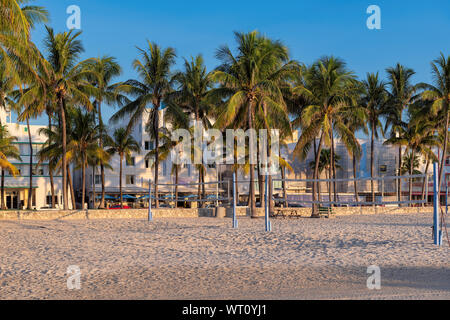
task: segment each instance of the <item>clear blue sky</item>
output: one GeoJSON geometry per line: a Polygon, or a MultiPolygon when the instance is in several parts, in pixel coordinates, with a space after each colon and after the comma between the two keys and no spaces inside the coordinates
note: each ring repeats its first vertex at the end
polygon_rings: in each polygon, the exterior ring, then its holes
{"type": "MultiPolygon", "coordinates": [[[[136,46],[145,47],[147,38],[165,47],[170,45],[176,49],[178,56],[178,68],[182,58],[202,53],[209,69],[213,69],[219,64],[214,56],[217,48],[224,43],[234,47],[233,31],[250,31],[256,29],[272,38],[282,40],[290,50],[292,58],[308,64],[324,55],[334,55],[345,59],[349,66],[358,76],[363,77],[368,72],[380,71],[384,77],[384,69],[399,62],[416,70],[415,82],[431,81],[430,61],[438,56],[441,51],[450,55],[450,0],[421,1],[379,0],[368,1],[360,0],[317,0],[313,1],[297,0],[292,1],[284,0],[273,1],[255,0],[199,1],[100,0],[74,0],[38,1],[33,3],[45,6],[51,13],[49,25],[57,31],[66,31],[66,8],[70,5],[79,5],[82,15],[82,38],[86,51],[83,58],[106,55],[116,56],[125,71],[119,81],[135,77],[131,64],[137,56],[136,46]],[[366,21],[369,16],[366,12],[367,7],[374,4],[381,8],[382,30],[369,30],[366,26],[366,21]]],[[[42,48],[44,27],[39,25],[33,34],[33,40],[42,48]]],[[[109,118],[115,110],[105,108],[105,117],[109,118]]]]}

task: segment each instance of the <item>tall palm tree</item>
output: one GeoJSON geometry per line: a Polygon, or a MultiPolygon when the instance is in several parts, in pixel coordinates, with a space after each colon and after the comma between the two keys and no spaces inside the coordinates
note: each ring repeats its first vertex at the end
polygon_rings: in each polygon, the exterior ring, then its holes
{"type": "MultiPolygon", "coordinates": [[[[226,46],[220,48],[215,56],[223,63],[213,74],[213,80],[219,82],[220,88],[215,89],[213,94],[228,98],[226,105],[216,122],[217,128],[224,128],[233,122],[245,124],[246,128],[252,130],[258,128],[256,121],[258,114],[260,119],[264,119],[269,115],[278,115],[277,119],[281,119],[289,126],[289,120],[287,110],[282,93],[280,89],[283,83],[292,77],[293,72],[298,66],[296,62],[289,60],[288,50],[281,42],[272,40],[261,35],[256,31],[248,33],[234,33],[237,44],[237,55],[233,54],[230,48],[226,46]]],[[[256,218],[255,183],[255,169],[253,161],[249,161],[250,169],[250,187],[249,195],[251,216],[256,218]]],[[[248,156],[253,156],[255,151],[251,151],[248,156]]],[[[262,121],[259,128],[263,128],[262,121]]]]}
{"type": "MultiPolygon", "coordinates": [[[[214,101],[210,94],[210,90],[212,89],[214,84],[210,73],[208,73],[201,54],[190,60],[184,59],[184,70],[175,74],[173,79],[179,86],[178,90],[172,93],[171,97],[182,110],[187,114],[192,117],[196,125],[201,124],[206,130],[212,127],[209,117],[214,107],[214,101]]],[[[205,203],[201,201],[202,197],[205,198],[206,194],[204,182],[205,182],[205,167],[203,164],[203,157],[201,157],[201,164],[198,164],[199,178],[199,191],[198,197],[200,201],[199,205],[203,207],[205,203]],[[201,188],[202,193],[199,193],[201,188]]]]}
{"type": "MultiPolygon", "coordinates": [[[[357,133],[355,132],[362,131],[366,135],[368,135],[368,131],[367,120],[368,115],[361,101],[359,101],[356,107],[347,108],[342,114],[343,119],[345,124],[351,132],[357,133]]],[[[353,186],[355,198],[355,202],[358,203],[359,199],[358,194],[357,171],[357,162],[359,162],[361,158],[362,153],[361,146],[358,140],[356,142],[355,148],[347,148],[348,153],[352,156],[353,181],[353,186]]],[[[363,99],[363,96],[359,97],[363,99]]]]}
{"type": "MultiPolygon", "coordinates": [[[[418,87],[411,83],[411,79],[415,74],[414,70],[397,63],[396,67],[391,67],[386,69],[388,76],[388,85],[389,89],[388,96],[388,101],[386,105],[386,119],[385,132],[390,126],[391,130],[391,138],[400,137],[405,126],[403,119],[403,111],[417,98],[416,93],[418,87]]],[[[402,167],[402,146],[398,146],[398,176],[401,175],[400,171],[402,167]]],[[[401,200],[401,180],[398,180],[397,196],[399,203],[401,200]]]]}
{"type": "Polygon", "coordinates": [[[118,155],[120,160],[119,182],[120,196],[121,208],[123,208],[123,198],[122,183],[123,161],[125,159],[130,162],[131,158],[132,152],[140,153],[140,146],[138,142],[131,136],[129,134],[125,128],[119,128],[114,131],[112,139],[107,139],[109,140],[107,146],[108,147],[107,152],[111,155],[118,155]]]}
{"type": "MultiPolygon", "coordinates": [[[[332,166],[330,162],[331,156],[331,149],[322,149],[321,152],[319,163],[319,176],[321,175],[324,170],[326,174],[326,179],[331,179],[332,173],[332,166]]],[[[341,168],[340,164],[339,166],[339,161],[341,160],[340,156],[336,154],[333,160],[335,163],[336,168],[341,168]]],[[[329,201],[332,201],[331,194],[331,181],[327,181],[327,185],[329,197],[329,201]]],[[[315,168],[315,161],[311,161],[309,164],[310,169],[314,170],[315,168]]],[[[319,194],[319,199],[320,197],[320,192],[319,194]]]]}
{"type": "Polygon", "coordinates": [[[76,160],[78,167],[81,167],[82,175],[82,192],[81,201],[82,209],[84,209],[86,189],[86,169],[88,165],[88,159],[100,153],[103,149],[98,145],[99,127],[95,122],[95,114],[88,112],[84,112],[78,108],[76,108],[72,120],[71,126],[72,126],[70,142],[67,147],[69,153],[73,153],[72,157],[76,160]]]}
{"type": "MultiPolygon", "coordinates": [[[[150,129],[149,133],[151,137],[155,142],[155,174],[154,179],[156,199],[158,199],[159,158],[160,136],[160,111],[168,96],[172,89],[171,76],[171,67],[174,65],[176,56],[174,48],[169,48],[163,49],[156,44],[148,41],[148,50],[138,48],[141,54],[141,59],[136,59],[133,63],[134,69],[138,72],[139,80],[129,80],[116,87],[117,92],[124,92],[135,98],[135,100],[127,104],[111,117],[111,121],[116,122],[125,117],[129,119],[129,123],[127,127],[127,132],[130,133],[132,129],[137,122],[144,114],[148,112],[148,107],[152,106],[149,116],[148,122],[150,129]]],[[[159,200],[156,201],[156,207],[159,208],[159,200]]]]}
{"type": "MultiPolygon", "coordinates": [[[[402,168],[409,168],[409,175],[413,175],[415,166],[414,163],[418,155],[422,155],[429,156],[433,153],[432,148],[439,146],[439,142],[438,137],[434,134],[435,128],[435,124],[431,121],[427,121],[421,117],[414,114],[412,114],[411,118],[401,137],[392,137],[385,142],[385,144],[391,144],[405,147],[406,148],[405,152],[409,153],[407,157],[405,157],[409,162],[408,164],[404,164],[402,168]]],[[[409,178],[409,201],[412,201],[412,186],[413,178],[409,178]]],[[[400,173],[403,174],[402,170],[400,173]]]]}
{"type": "MultiPolygon", "coordinates": [[[[302,132],[294,151],[295,157],[303,157],[306,153],[304,149],[309,147],[312,141],[319,137],[319,141],[315,159],[314,179],[318,179],[320,157],[323,145],[332,146],[332,138],[334,131],[338,133],[344,143],[351,149],[357,149],[358,143],[353,132],[348,128],[340,115],[350,105],[356,104],[354,100],[358,90],[353,73],[348,71],[344,62],[334,57],[325,57],[314,63],[305,76],[306,86],[298,88],[297,92],[312,103],[302,111],[302,132]]],[[[313,201],[317,202],[316,193],[318,189],[318,183],[315,181],[313,189],[313,201]]],[[[313,208],[312,217],[319,217],[319,213],[317,209],[317,204],[313,204],[313,208]]],[[[329,159],[332,166],[334,156],[333,152],[329,159]]]]}
{"type": "MultiPolygon", "coordinates": [[[[99,131],[99,142],[100,148],[103,148],[103,137],[107,134],[102,117],[102,107],[103,101],[109,105],[114,105],[129,102],[126,98],[117,91],[116,93],[117,83],[112,83],[113,79],[121,75],[122,69],[115,58],[110,56],[104,56],[99,58],[91,59],[84,65],[84,68],[94,73],[89,78],[90,83],[96,88],[94,106],[96,107],[97,119],[97,123],[99,131]]],[[[101,189],[102,187],[101,195],[101,199],[99,207],[101,209],[105,209],[105,197],[106,193],[105,188],[105,164],[100,162],[101,189]]]]}
{"type": "Polygon", "coordinates": [[[16,176],[18,172],[17,168],[8,160],[12,158],[20,160],[20,152],[18,148],[14,143],[17,139],[17,137],[11,136],[6,125],[0,125],[0,157],[1,179],[1,210],[6,210],[5,201],[5,184],[4,186],[5,178],[5,170],[9,171],[13,176],[16,176]]]}
{"type": "Polygon", "coordinates": [[[374,145],[375,139],[379,140],[379,133],[381,130],[381,135],[384,135],[382,122],[381,121],[385,111],[385,105],[387,98],[385,83],[379,79],[379,73],[368,73],[365,80],[362,82],[364,90],[364,93],[362,99],[362,105],[367,115],[368,126],[369,126],[371,133],[371,156],[370,160],[371,184],[372,202],[375,198],[374,183],[374,145]]]}
{"type": "Polygon", "coordinates": [[[441,55],[431,63],[434,81],[434,85],[424,84],[420,84],[420,86],[426,89],[422,94],[423,99],[433,102],[432,107],[432,111],[435,116],[440,110],[445,120],[442,126],[442,130],[444,134],[444,138],[442,158],[440,160],[438,195],[440,191],[444,172],[444,168],[448,150],[448,130],[450,118],[450,55],[446,57],[442,52],[441,55]]]}
{"type": "MultiPolygon", "coordinates": [[[[80,105],[86,107],[89,111],[94,108],[89,98],[94,94],[94,90],[86,78],[93,73],[88,70],[83,70],[83,66],[87,61],[78,62],[79,57],[84,50],[82,43],[78,38],[82,32],[76,32],[72,31],[55,34],[52,28],[46,27],[47,33],[44,44],[49,54],[45,64],[46,70],[45,76],[42,80],[46,88],[52,88],[53,92],[52,96],[55,100],[59,112],[58,119],[62,134],[61,138],[62,152],[62,176],[63,206],[64,210],[68,210],[68,195],[67,190],[68,166],[66,154],[67,152],[67,129],[66,114],[68,101],[73,105],[80,105]]],[[[44,96],[41,102],[45,106],[48,101],[48,96],[44,96]]],[[[29,91],[38,91],[42,83],[29,91]]]]}

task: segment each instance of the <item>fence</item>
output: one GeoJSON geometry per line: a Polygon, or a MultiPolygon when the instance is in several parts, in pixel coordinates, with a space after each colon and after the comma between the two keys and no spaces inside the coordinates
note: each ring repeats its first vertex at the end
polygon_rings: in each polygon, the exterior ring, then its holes
{"type": "MultiPolygon", "coordinates": [[[[268,232],[272,231],[272,224],[270,220],[269,202],[279,200],[274,195],[270,196],[270,190],[274,190],[274,183],[279,182],[283,183],[296,182],[313,183],[316,189],[312,195],[312,200],[308,200],[288,201],[291,203],[296,203],[313,207],[322,206],[359,206],[414,205],[424,205],[428,203],[429,175],[422,174],[418,175],[360,178],[332,179],[272,179],[272,185],[269,185],[269,180],[266,175],[264,185],[265,192],[259,196],[265,199],[265,230],[268,232]],[[381,195],[377,198],[372,196],[371,201],[359,201],[359,195],[356,191],[354,201],[339,199],[339,194],[333,193],[335,195],[333,200],[331,200],[332,186],[339,182],[356,183],[361,181],[369,181],[371,185],[375,182],[381,182],[381,195]],[[409,181],[409,196],[408,200],[402,200],[399,193],[397,201],[384,201],[385,195],[384,186],[387,181],[396,181],[396,186],[400,185],[402,180],[409,181]],[[421,200],[413,200],[413,181],[422,179],[421,200]],[[328,183],[328,201],[323,201],[316,193],[320,193],[319,189],[322,182],[328,183]]],[[[191,199],[184,199],[181,201],[194,202],[216,202],[216,207],[221,202],[225,202],[233,208],[232,228],[238,228],[236,209],[237,204],[236,185],[243,182],[236,180],[236,176],[234,172],[232,181],[228,180],[211,182],[180,184],[178,186],[191,186],[216,185],[216,198],[209,197],[201,198],[193,196],[191,199]],[[226,186],[226,188],[219,188],[219,185],[226,186]]],[[[442,209],[439,217],[440,195],[438,192],[438,166],[435,162],[433,174],[433,236],[434,244],[438,245],[442,245],[443,232],[442,228],[445,227],[444,212],[442,209]]],[[[152,200],[162,201],[173,201],[173,197],[169,200],[166,198],[157,196],[152,196],[152,184],[150,180],[149,185],[149,203],[148,220],[153,221],[152,210],[152,200]]],[[[445,215],[448,211],[448,181],[446,176],[445,183],[445,215]]],[[[177,187],[177,184],[158,184],[158,186],[177,187]]],[[[374,191],[370,190],[373,196],[374,191]]],[[[251,183],[247,181],[244,183],[251,183]]]]}

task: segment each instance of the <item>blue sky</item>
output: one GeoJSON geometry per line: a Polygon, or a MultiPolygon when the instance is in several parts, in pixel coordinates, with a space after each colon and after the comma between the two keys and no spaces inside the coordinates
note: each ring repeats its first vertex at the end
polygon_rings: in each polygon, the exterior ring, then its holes
{"type": "MultiPolygon", "coordinates": [[[[63,0],[39,1],[33,3],[45,6],[51,13],[49,25],[57,31],[66,31],[67,9],[69,5],[77,5],[81,8],[82,38],[86,51],[82,58],[111,55],[117,58],[124,70],[123,75],[117,80],[126,80],[135,76],[131,63],[138,56],[136,46],[145,47],[147,38],[165,47],[170,46],[175,48],[178,55],[178,68],[183,58],[202,53],[209,69],[213,69],[219,64],[214,55],[217,48],[224,43],[234,47],[233,31],[250,31],[256,29],[272,38],[281,40],[289,47],[292,58],[308,64],[324,55],[334,55],[343,58],[358,76],[363,77],[366,73],[379,71],[384,76],[384,69],[399,62],[416,70],[415,82],[431,81],[430,62],[442,52],[450,55],[450,0],[418,1],[391,0],[387,1],[337,0],[293,1],[283,0],[273,1],[257,0],[198,1],[94,0],[63,0]],[[366,26],[366,21],[369,16],[366,12],[367,7],[374,4],[381,8],[382,30],[369,30],[366,26]]],[[[41,49],[44,35],[43,26],[38,26],[33,33],[33,39],[41,49]]],[[[109,118],[115,110],[105,107],[105,117],[109,118]]],[[[33,123],[46,123],[40,119],[33,123]]]]}

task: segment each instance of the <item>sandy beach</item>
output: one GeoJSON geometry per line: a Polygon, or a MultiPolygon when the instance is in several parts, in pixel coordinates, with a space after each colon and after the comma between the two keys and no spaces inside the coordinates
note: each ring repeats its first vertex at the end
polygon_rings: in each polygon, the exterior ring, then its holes
{"type": "Polygon", "coordinates": [[[272,233],[264,233],[264,220],[239,219],[239,229],[233,231],[230,219],[201,218],[183,219],[158,219],[151,223],[144,220],[48,221],[0,221],[0,299],[251,299],[450,299],[450,251],[447,244],[440,248],[433,245],[431,237],[432,214],[400,214],[396,215],[360,215],[340,217],[333,219],[274,219],[272,233]],[[380,266],[381,273],[381,290],[367,290],[367,268],[372,265],[380,266]],[[67,289],[67,267],[77,264],[81,271],[81,290],[67,289]]]}

